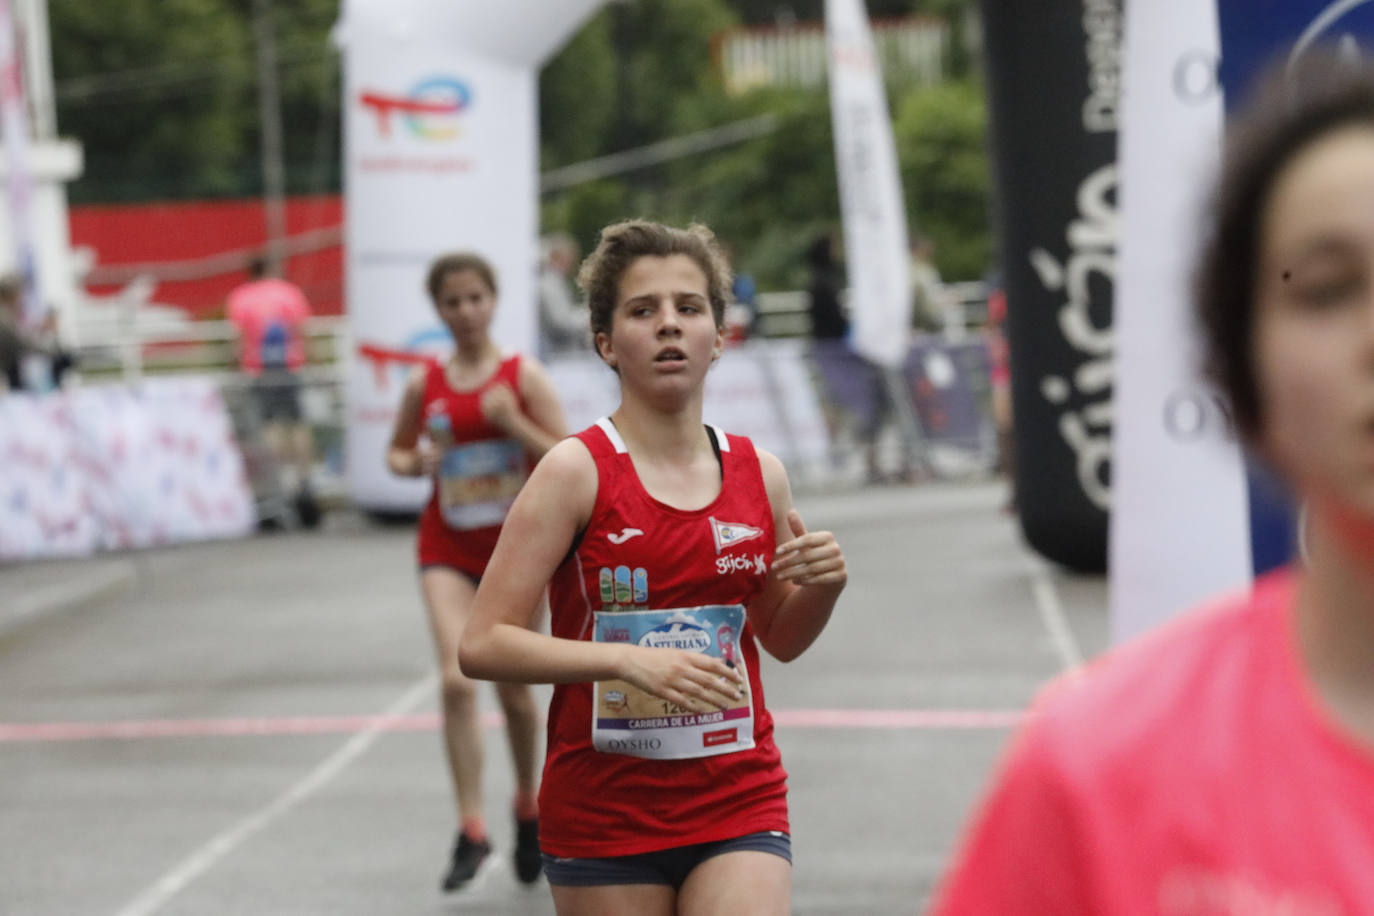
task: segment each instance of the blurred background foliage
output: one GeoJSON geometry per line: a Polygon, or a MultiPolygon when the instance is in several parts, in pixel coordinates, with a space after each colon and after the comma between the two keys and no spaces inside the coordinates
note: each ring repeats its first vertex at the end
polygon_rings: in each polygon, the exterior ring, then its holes
{"type": "MultiPolygon", "coordinates": [[[[630,216],[708,223],[732,247],[738,266],[754,274],[761,289],[796,289],[805,283],[800,254],[812,238],[841,225],[826,86],[765,86],[727,92],[718,49],[722,36],[747,28],[781,29],[820,24],[824,0],[614,0],[602,8],[546,66],[540,76],[541,164],[545,171],[772,112],[777,129],[749,140],[548,193],[542,197],[543,230],[569,232],[587,252],[602,225],[630,216]]],[[[72,204],[255,196],[262,192],[252,0],[125,0],[107,11],[84,0],[49,0],[60,133],[84,143],[86,172],[69,190],[72,204]]],[[[971,0],[866,0],[873,20],[917,15],[943,20],[949,27],[941,78],[933,84],[890,76],[887,87],[912,232],[933,240],[938,264],[946,280],[977,279],[988,271],[990,187],[984,105],[971,0]]],[[[338,0],[277,0],[273,7],[281,91],[288,193],[338,193],[341,184],[339,55],[329,36],[338,14],[338,0]]]]}

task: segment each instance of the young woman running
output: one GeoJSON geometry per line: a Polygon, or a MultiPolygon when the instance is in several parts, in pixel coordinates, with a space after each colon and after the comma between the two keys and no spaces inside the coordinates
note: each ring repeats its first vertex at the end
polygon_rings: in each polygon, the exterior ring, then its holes
{"type": "Polygon", "coordinates": [[[1342,58],[1311,57],[1283,73],[1232,131],[1199,274],[1197,305],[1211,370],[1229,397],[1238,426],[1250,445],[1283,475],[1306,506],[1307,563],[1260,579],[1251,591],[1195,612],[1110,655],[1077,683],[1051,688],[1010,752],[939,895],[938,914],[1357,914],[1374,907],[1374,69],[1342,58]]]}
{"type": "Polygon", "coordinates": [[[707,371],[722,351],[729,275],[709,230],[633,221],[608,227],[581,272],[598,353],[620,377],[622,402],[613,414],[550,450],[515,503],[478,593],[459,651],[464,672],[477,678],[557,684],[549,714],[549,742],[540,799],[545,870],[560,914],[787,913],[790,903],[790,847],[785,780],[759,678],[759,645],[784,662],[799,656],[820,634],[846,581],[845,559],[831,532],[807,532],[794,508],[783,464],[745,439],[702,424],[703,387],[707,371]],[[552,636],[532,632],[526,624],[547,582],[551,586],[552,636]]]}
{"type": "MultiPolygon", "coordinates": [[[[541,459],[566,432],[562,411],[546,373],[537,361],[502,351],[488,334],[497,301],[497,279],[488,262],[473,253],[454,253],[437,258],[428,272],[427,288],[439,316],[456,343],[451,358],[418,368],[407,382],[386,460],[395,474],[433,478],[433,491],[421,517],[417,544],[421,587],[440,663],[445,746],[456,793],[460,828],[442,887],[452,891],[471,880],[491,851],[484,818],[481,787],[483,750],[475,684],[461,673],[457,660],[459,638],[469,618],[473,597],[495,546],[506,511],[528,475],[528,467],[541,459]]],[[[496,689],[505,716],[517,783],[515,867],[520,880],[533,883],[540,873],[536,776],[538,713],[528,685],[500,684],[496,689]]]]}

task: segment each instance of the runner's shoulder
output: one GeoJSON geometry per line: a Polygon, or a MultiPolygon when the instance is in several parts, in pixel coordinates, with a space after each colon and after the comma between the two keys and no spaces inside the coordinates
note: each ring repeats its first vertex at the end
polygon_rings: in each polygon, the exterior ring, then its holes
{"type": "Polygon", "coordinates": [[[588,482],[595,483],[597,476],[597,472],[595,460],[584,443],[574,435],[559,441],[541,458],[535,468],[534,474],[550,484],[575,485],[588,482]]]}
{"type": "Polygon", "coordinates": [[[595,460],[584,444],[573,436],[559,441],[536,464],[524,489],[534,501],[534,511],[543,512],[555,506],[565,507],[580,524],[585,524],[595,504],[599,482],[595,460]]]}

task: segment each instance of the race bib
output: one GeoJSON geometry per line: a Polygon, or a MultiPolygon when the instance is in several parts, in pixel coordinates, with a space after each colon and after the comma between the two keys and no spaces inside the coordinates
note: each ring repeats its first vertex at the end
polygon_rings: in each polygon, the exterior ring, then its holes
{"type": "Polygon", "coordinates": [[[453,529],[466,530],[501,524],[527,476],[525,452],[521,444],[514,440],[488,440],[446,447],[443,452],[438,475],[439,504],[445,521],[453,529]]]}
{"type": "MultiPolygon", "coordinates": [[[[746,686],[744,698],[726,709],[700,713],[682,708],[620,680],[610,680],[593,684],[595,704],[592,727],[593,744],[599,751],[653,759],[686,759],[725,754],[754,747],[752,699],[746,686]]],[[[745,620],[745,608],[740,605],[716,605],[682,609],[595,612],[594,641],[630,643],[653,648],[674,648],[700,652],[721,659],[741,673],[748,684],[748,674],[738,643],[745,620]]]]}

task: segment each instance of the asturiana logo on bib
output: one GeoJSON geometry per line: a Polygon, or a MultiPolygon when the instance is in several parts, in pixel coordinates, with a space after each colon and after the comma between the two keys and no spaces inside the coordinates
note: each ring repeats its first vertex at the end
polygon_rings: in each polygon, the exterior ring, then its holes
{"type": "Polygon", "coordinates": [[[427,140],[446,140],[457,136],[459,132],[456,122],[459,115],[471,105],[472,91],[467,85],[452,77],[433,77],[420,82],[403,97],[374,91],[364,91],[359,94],[358,102],[377,113],[379,135],[386,137],[390,136],[393,113],[400,116],[412,135],[427,140]]]}
{"type": "Polygon", "coordinates": [[[697,621],[686,615],[675,615],[669,620],[645,633],[639,641],[640,645],[655,648],[670,648],[701,652],[705,651],[712,645],[712,638],[709,632],[697,621]]]}
{"type": "Polygon", "coordinates": [[[731,546],[762,536],[763,529],[745,524],[720,521],[711,516],[709,520],[717,553],[731,546]]]}

